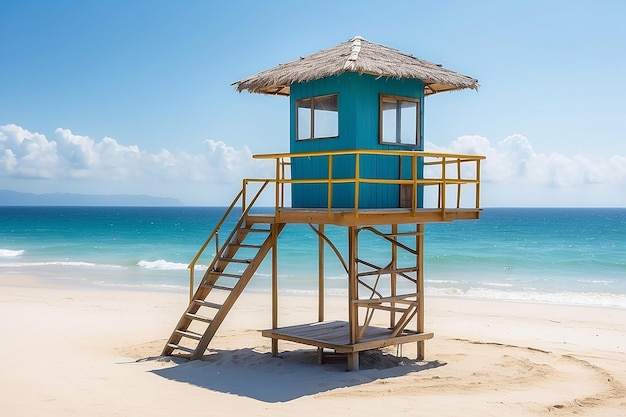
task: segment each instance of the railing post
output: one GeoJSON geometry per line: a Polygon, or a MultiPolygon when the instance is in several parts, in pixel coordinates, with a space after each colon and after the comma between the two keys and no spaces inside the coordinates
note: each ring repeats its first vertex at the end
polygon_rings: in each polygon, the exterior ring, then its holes
{"type": "Polygon", "coordinates": [[[245,211],[246,203],[246,193],[247,183],[247,179],[243,179],[242,182],[242,212],[245,211]]]}
{"type": "Polygon", "coordinates": [[[355,215],[358,219],[359,196],[360,180],[360,153],[356,152],[355,155],[355,171],[356,177],[355,175],[354,189],[355,187],[354,193],[355,215]]]}
{"type": "Polygon", "coordinates": [[[284,181],[285,177],[285,162],[283,158],[281,158],[280,166],[281,168],[281,177],[280,194],[281,192],[280,207],[283,208],[284,206],[284,193],[285,195],[284,189],[285,185],[284,181]]]}
{"type": "Polygon", "coordinates": [[[442,189],[441,194],[442,216],[445,221],[446,205],[446,179],[447,181],[446,174],[446,160],[445,156],[442,156],[442,182],[441,187],[442,189]]]}
{"type": "Polygon", "coordinates": [[[329,154],[328,157],[328,181],[327,188],[328,186],[327,193],[327,215],[330,219],[331,215],[332,204],[333,192],[333,179],[332,175],[333,165],[333,156],[329,154]]]}
{"type": "Polygon", "coordinates": [[[275,190],[275,218],[278,219],[279,213],[279,208],[280,180],[280,167],[281,163],[280,162],[280,158],[276,158],[275,175],[276,179],[275,190]]]}
{"type": "Polygon", "coordinates": [[[457,178],[458,182],[457,187],[457,203],[456,208],[458,209],[460,208],[461,192],[461,159],[457,157],[457,178]]]}
{"type": "Polygon", "coordinates": [[[476,180],[477,178],[476,187],[476,208],[478,209],[480,206],[480,159],[476,159],[476,180]]]}
{"type": "Polygon", "coordinates": [[[413,182],[412,189],[412,215],[414,216],[416,215],[417,205],[418,192],[417,187],[417,179],[418,181],[417,174],[418,170],[417,169],[417,161],[418,163],[417,155],[412,155],[412,178],[413,182]]]}
{"type": "Polygon", "coordinates": [[[194,287],[194,270],[195,266],[194,265],[190,265],[190,276],[189,295],[189,301],[190,303],[193,301],[194,287]]]}

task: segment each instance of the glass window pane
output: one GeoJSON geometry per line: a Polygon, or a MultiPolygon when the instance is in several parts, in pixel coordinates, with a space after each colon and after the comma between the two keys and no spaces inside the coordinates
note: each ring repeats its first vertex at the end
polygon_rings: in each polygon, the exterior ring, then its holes
{"type": "Polygon", "coordinates": [[[382,103],[382,138],[382,142],[396,142],[396,102],[385,98],[382,103]]]}
{"type": "Polygon", "coordinates": [[[337,95],[333,95],[329,96],[325,96],[314,98],[314,137],[319,138],[334,137],[338,136],[338,104],[337,95]]]}
{"type": "Polygon", "coordinates": [[[401,115],[400,138],[400,143],[415,145],[417,136],[417,102],[409,102],[403,101],[401,107],[401,115]]]}
{"type": "Polygon", "coordinates": [[[411,145],[419,145],[420,130],[419,123],[420,123],[419,104],[419,100],[405,99],[389,96],[381,96],[381,142],[411,145]]]}
{"type": "Polygon", "coordinates": [[[297,139],[309,139],[312,137],[311,132],[311,102],[310,98],[305,100],[301,100],[297,102],[297,139]]]}

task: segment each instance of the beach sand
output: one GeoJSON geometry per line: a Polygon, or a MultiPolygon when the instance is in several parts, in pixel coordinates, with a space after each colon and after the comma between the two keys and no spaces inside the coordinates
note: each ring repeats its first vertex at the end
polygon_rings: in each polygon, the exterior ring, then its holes
{"type": "MultiPolygon", "coordinates": [[[[304,416],[355,415],[518,416],[551,415],[626,416],[626,310],[443,298],[426,298],[426,329],[435,333],[435,338],[426,342],[426,361],[415,362],[415,344],[403,345],[401,353],[394,347],[381,352],[367,352],[362,358],[360,372],[347,372],[344,360],[317,366],[315,348],[280,341],[280,358],[270,357],[270,340],[260,336],[260,330],[270,327],[269,294],[243,294],[221,328],[202,362],[157,357],[186,305],[186,292],[123,291],[45,283],[32,276],[0,274],[0,328],[3,364],[0,369],[0,407],[4,416],[304,416]]],[[[311,322],[317,319],[316,298],[301,296],[281,296],[281,325],[311,322]]],[[[345,311],[344,298],[327,299],[328,318],[345,311]]]]}

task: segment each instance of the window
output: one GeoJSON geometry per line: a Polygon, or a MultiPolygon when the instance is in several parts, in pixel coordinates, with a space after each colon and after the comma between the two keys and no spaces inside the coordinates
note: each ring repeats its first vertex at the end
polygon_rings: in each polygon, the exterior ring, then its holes
{"type": "Polygon", "coordinates": [[[384,143],[388,143],[419,146],[421,137],[420,132],[420,103],[419,99],[381,95],[380,98],[380,141],[384,143]]]}
{"type": "Polygon", "coordinates": [[[338,94],[332,95],[321,96],[298,100],[296,103],[297,111],[296,115],[297,131],[297,140],[338,137],[338,94]]]}

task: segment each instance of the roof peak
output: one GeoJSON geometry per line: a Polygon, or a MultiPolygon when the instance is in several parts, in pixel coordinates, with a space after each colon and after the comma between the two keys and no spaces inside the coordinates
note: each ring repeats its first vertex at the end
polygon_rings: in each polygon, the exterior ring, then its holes
{"type": "Polygon", "coordinates": [[[311,81],[348,72],[400,79],[418,79],[424,83],[424,94],[428,95],[446,91],[458,90],[467,88],[478,89],[478,81],[470,77],[448,70],[440,65],[423,60],[389,47],[368,41],[358,35],[338,45],[258,73],[252,76],[234,83],[238,91],[246,90],[253,93],[289,95],[291,84],[311,81]]]}
{"type": "Polygon", "coordinates": [[[350,54],[347,59],[344,65],[344,69],[349,71],[353,71],[356,66],[356,61],[358,60],[359,54],[361,50],[361,41],[364,40],[361,36],[356,36],[351,40],[352,44],[350,51],[350,54]]]}

